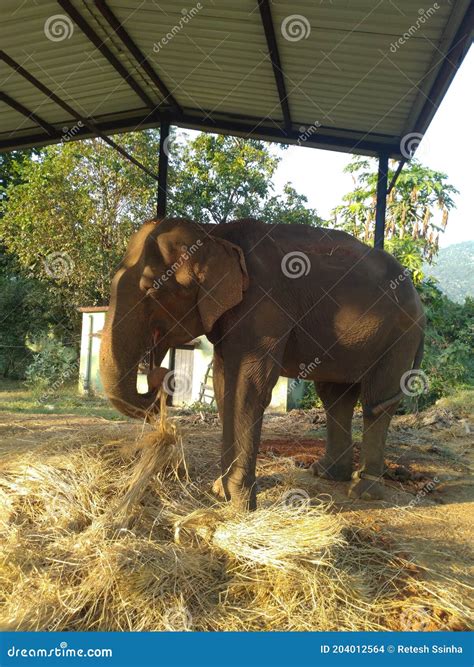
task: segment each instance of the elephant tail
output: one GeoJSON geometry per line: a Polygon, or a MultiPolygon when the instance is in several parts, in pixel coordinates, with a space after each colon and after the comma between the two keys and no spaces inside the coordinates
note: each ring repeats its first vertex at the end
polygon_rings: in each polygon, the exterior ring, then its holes
{"type": "MultiPolygon", "coordinates": [[[[396,395],[384,401],[373,406],[368,406],[364,408],[364,416],[369,417],[377,417],[388,408],[403,398],[404,392],[400,390],[396,395]]],[[[412,370],[414,371],[420,368],[424,350],[424,332],[415,355],[412,370]]]]}

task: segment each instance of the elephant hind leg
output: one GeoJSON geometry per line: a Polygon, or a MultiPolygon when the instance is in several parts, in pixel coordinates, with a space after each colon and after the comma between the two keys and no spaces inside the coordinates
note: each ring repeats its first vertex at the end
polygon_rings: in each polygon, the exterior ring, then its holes
{"type": "Polygon", "coordinates": [[[369,416],[364,413],[363,424],[363,436],[360,457],[360,468],[352,475],[353,479],[349,489],[349,497],[360,498],[367,500],[376,500],[384,498],[384,487],[382,478],[385,470],[384,455],[386,438],[390,422],[397,405],[393,404],[378,416],[369,416]]]}
{"type": "Polygon", "coordinates": [[[353,411],[360,392],[360,385],[325,383],[316,382],[315,385],[317,392],[321,399],[326,412],[327,422],[327,443],[325,455],[311,467],[313,474],[328,479],[343,481],[351,479],[353,467],[353,452],[351,431],[353,411]]]}
{"type": "Polygon", "coordinates": [[[360,469],[354,473],[352,483],[349,489],[349,497],[371,500],[382,499],[384,495],[384,487],[382,477],[385,470],[384,458],[386,438],[391,419],[396,410],[402,396],[400,380],[404,372],[411,368],[411,361],[415,352],[411,355],[406,342],[401,340],[398,345],[390,350],[361,382],[361,399],[363,410],[363,419],[364,423],[360,462],[360,469]]]}

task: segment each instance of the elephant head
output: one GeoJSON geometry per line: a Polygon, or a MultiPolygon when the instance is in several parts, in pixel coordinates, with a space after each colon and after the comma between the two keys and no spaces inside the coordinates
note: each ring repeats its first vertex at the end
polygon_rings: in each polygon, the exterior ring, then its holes
{"type": "Polygon", "coordinates": [[[240,302],[248,281],[243,254],[239,246],[211,234],[212,230],[187,219],[169,219],[148,222],[131,238],[124,258],[112,281],[110,303],[102,336],[100,358],[100,373],[106,395],[119,411],[130,416],[140,418],[147,417],[156,410],[156,396],[159,388],[153,380],[149,381],[150,391],[141,395],[137,390],[137,374],[139,364],[148,350],[152,350],[151,357],[153,361],[150,378],[163,377],[156,370],[170,348],[189,342],[193,338],[211,331],[219,318],[227,311],[240,302]]]}

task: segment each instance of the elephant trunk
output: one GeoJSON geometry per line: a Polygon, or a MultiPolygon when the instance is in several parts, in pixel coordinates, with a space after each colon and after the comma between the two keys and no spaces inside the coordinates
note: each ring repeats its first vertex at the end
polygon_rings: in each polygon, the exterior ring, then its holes
{"type": "MultiPolygon", "coordinates": [[[[108,399],[122,413],[133,418],[145,418],[158,409],[156,400],[157,388],[144,395],[137,392],[137,380],[138,366],[151,342],[151,333],[148,329],[149,324],[146,320],[142,292],[135,286],[139,283],[130,274],[133,269],[120,269],[113,279],[110,304],[102,334],[100,356],[100,373],[103,386],[108,399]]],[[[159,345],[154,355],[159,364],[168,350],[160,350],[159,345]]]]}

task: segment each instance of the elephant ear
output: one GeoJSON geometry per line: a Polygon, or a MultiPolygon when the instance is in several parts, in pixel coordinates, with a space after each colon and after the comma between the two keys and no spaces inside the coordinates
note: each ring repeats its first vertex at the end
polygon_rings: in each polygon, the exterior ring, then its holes
{"type": "Polygon", "coordinates": [[[196,274],[199,283],[198,306],[199,312],[205,331],[209,333],[218,319],[227,311],[242,301],[243,293],[247,288],[249,283],[244,256],[240,247],[223,239],[215,238],[206,241],[202,260],[198,263],[196,274]]]}

